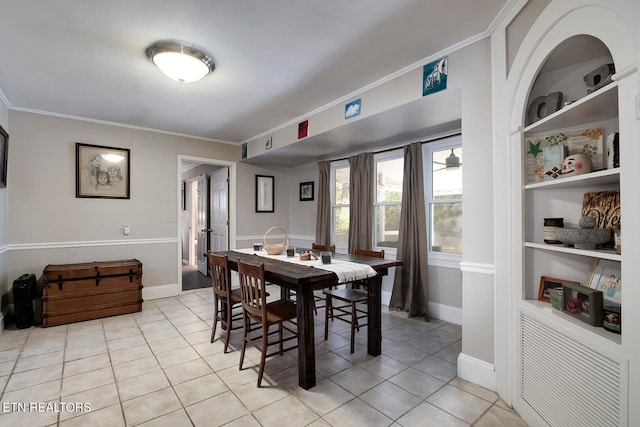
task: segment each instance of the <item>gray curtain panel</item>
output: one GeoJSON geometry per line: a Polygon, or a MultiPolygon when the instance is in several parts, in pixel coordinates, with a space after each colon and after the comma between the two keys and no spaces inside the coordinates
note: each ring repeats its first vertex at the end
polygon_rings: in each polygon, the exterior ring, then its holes
{"type": "Polygon", "coordinates": [[[318,162],[319,173],[318,186],[317,214],[315,242],[322,245],[331,245],[331,213],[330,184],[331,163],[327,161],[318,162]]]}
{"type": "Polygon", "coordinates": [[[372,249],[373,211],[373,180],[374,162],[372,153],[362,153],[348,159],[350,167],[350,207],[349,230],[348,249],[351,254],[354,249],[372,249]]]}
{"type": "Polygon", "coordinates": [[[422,143],[415,143],[404,147],[404,173],[397,255],[397,259],[403,262],[402,267],[396,267],[394,282],[389,308],[408,312],[409,317],[423,316],[429,321],[428,309],[427,252],[427,238],[422,157],[422,143]]]}

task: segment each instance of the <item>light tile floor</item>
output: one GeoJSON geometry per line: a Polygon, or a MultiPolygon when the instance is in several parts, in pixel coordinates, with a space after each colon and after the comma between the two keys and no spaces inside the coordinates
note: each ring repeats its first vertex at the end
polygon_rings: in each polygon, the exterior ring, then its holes
{"type": "Polygon", "coordinates": [[[235,330],[231,342],[234,350],[224,355],[222,339],[209,343],[212,318],[211,288],[185,292],[181,296],[144,302],[143,312],[47,328],[7,329],[0,337],[0,426],[173,426],[359,426],[525,426],[518,416],[494,393],[456,377],[456,360],[461,348],[461,327],[436,320],[429,322],[406,318],[406,314],[383,310],[383,355],[374,358],[366,353],[366,330],[358,331],[355,354],[349,354],[348,324],[336,321],[332,323],[329,341],[323,341],[323,309],[316,318],[316,350],[317,386],[308,391],[297,386],[297,360],[295,351],[268,359],[261,389],[256,387],[258,352],[248,348],[244,370],[238,371],[240,335],[235,330]]]}

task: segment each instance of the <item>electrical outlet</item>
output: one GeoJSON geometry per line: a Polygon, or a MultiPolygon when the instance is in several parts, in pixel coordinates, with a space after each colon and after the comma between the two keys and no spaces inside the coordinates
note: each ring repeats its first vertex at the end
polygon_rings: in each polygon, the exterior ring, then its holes
{"type": "Polygon", "coordinates": [[[123,229],[123,233],[126,237],[127,236],[130,234],[130,227],[127,225],[125,225],[123,229]]]}

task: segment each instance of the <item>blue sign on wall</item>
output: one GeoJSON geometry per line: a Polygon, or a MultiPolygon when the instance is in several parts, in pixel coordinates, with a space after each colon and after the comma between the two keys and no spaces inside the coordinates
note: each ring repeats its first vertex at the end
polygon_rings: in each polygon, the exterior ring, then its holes
{"type": "Polygon", "coordinates": [[[361,99],[358,99],[354,101],[345,105],[345,119],[349,119],[356,116],[360,115],[361,111],[361,99]]]}
{"type": "Polygon", "coordinates": [[[447,79],[448,69],[447,71],[448,56],[425,65],[423,69],[423,96],[446,89],[447,83],[447,79]]]}

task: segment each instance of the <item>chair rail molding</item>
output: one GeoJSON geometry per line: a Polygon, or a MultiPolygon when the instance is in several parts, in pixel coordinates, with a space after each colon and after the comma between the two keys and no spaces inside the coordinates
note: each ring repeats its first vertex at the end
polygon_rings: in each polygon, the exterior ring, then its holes
{"type": "Polygon", "coordinates": [[[150,239],[138,239],[116,240],[82,241],[58,242],[29,243],[21,244],[10,244],[6,246],[9,251],[22,250],[56,249],[63,248],[91,247],[108,246],[144,245],[163,244],[174,244],[178,242],[178,238],[154,238],[150,239]]]}
{"type": "Polygon", "coordinates": [[[480,263],[463,261],[460,264],[460,270],[464,273],[473,273],[489,275],[495,275],[495,264],[480,263]]]}

